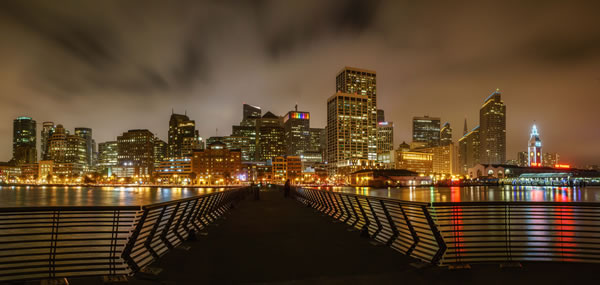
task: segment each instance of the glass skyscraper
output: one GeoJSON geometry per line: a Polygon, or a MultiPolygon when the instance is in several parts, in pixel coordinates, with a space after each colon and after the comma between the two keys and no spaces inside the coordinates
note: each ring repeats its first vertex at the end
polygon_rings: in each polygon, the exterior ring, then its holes
{"type": "Polygon", "coordinates": [[[36,121],[29,117],[17,117],[13,122],[13,158],[17,164],[26,164],[35,163],[37,160],[36,135],[36,121]]]}
{"type": "Polygon", "coordinates": [[[440,118],[434,117],[425,116],[423,117],[413,117],[413,142],[421,144],[422,147],[434,147],[440,145],[440,118]]]}
{"type": "Polygon", "coordinates": [[[506,160],[506,107],[504,103],[501,99],[501,94],[498,89],[487,97],[480,110],[480,163],[485,164],[503,164],[506,160]]]}

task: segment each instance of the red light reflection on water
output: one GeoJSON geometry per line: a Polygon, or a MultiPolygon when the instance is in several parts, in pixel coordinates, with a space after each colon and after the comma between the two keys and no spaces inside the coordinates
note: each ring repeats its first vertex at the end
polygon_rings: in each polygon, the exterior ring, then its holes
{"type": "MultiPolygon", "coordinates": [[[[464,245],[465,246],[463,214],[463,208],[460,206],[452,206],[451,209],[452,220],[453,236],[453,240],[455,247],[456,255],[459,260],[461,257],[461,253],[465,251],[464,245]]],[[[451,202],[461,202],[461,187],[451,187],[451,202]]]]}

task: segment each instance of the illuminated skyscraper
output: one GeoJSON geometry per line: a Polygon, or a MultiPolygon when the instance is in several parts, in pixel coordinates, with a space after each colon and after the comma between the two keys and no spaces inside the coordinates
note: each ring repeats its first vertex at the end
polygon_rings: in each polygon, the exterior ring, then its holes
{"type": "Polygon", "coordinates": [[[443,126],[440,131],[440,146],[446,146],[452,144],[452,128],[451,128],[449,123],[447,121],[443,126]]]}
{"type": "Polygon", "coordinates": [[[559,157],[560,157],[558,153],[554,153],[544,152],[542,155],[543,159],[542,160],[542,166],[547,167],[555,167],[560,161],[559,162],[559,157]]]}
{"type": "Polygon", "coordinates": [[[92,128],[85,128],[79,127],[74,130],[75,135],[79,136],[85,140],[85,153],[86,159],[85,164],[89,165],[87,166],[92,166],[93,154],[92,132],[92,128]]]}
{"type": "Polygon", "coordinates": [[[369,95],[350,94],[338,92],[328,99],[327,108],[327,158],[330,175],[342,173],[349,173],[355,170],[359,170],[368,165],[369,157],[369,133],[370,129],[369,116],[369,95]]]}
{"type": "Polygon", "coordinates": [[[286,154],[290,156],[302,156],[309,149],[310,137],[310,114],[307,112],[299,112],[296,107],[296,111],[289,111],[283,118],[283,124],[285,133],[286,145],[286,154]]]}
{"type": "Polygon", "coordinates": [[[41,160],[48,160],[48,156],[49,140],[53,133],[54,133],[55,127],[54,123],[52,122],[44,122],[43,125],[41,133],[41,160]]]}
{"type": "Polygon", "coordinates": [[[479,158],[480,150],[479,146],[480,142],[480,127],[478,126],[472,130],[462,137],[459,141],[459,152],[458,156],[459,164],[459,168],[460,173],[465,174],[467,173],[468,169],[480,163],[480,156],[479,158]]]}
{"type": "Polygon", "coordinates": [[[201,142],[198,132],[195,128],[195,121],[189,119],[188,115],[175,114],[173,113],[170,118],[168,136],[168,157],[174,157],[191,156],[194,149],[199,148],[201,142]]]}
{"type": "Polygon", "coordinates": [[[517,153],[517,165],[521,167],[528,167],[529,165],[528,153],[526,151],[522,151],[517,153]]]}
{"type": "Polygon", "coordinates": [[[536,125],[533,125],[528,145],[528,167],[541,167],[543,158],[542,153],[542,145],[536,125]]]}
{"type": "Polygon", "coordinates": [[[154,141],[155,137],[153,133],[145,129],[138,129],[134,130],[130,130],[117,137],[117,142],[118,156],[117,160],[119,166],[133,167],[136,168],[134,172],[138,175],[150,173],[155,161],[154,160],[154,141]]]}
{"type": "Polygon", "coordinates": [[[256,161],[263,161],[270,160],[274,157],[284,155],[286,151],[286,144],[284,129],[281,123],[281,118],[268,111],[262,118],[256,120],[256,134],[257,138],[256,149],[256,161]]]}
{"type": "Polygon", "coordinates": [[[117,141],[106,141],[108,142],[98,143],[98,167],[100,171],[101,171],[107,168],[113,167],[118,165],[118,145],[117,141]]]}
{"type": "Polygon", "coordinates": [[[168,144],[164,141],[156,137],[154,141],[154,163],[155,167],[159,165],[167,157],[168,149],[168,144]]]}
{"type": "Polygon", "coordinates": [[[373,161],[377,159],[377,101],[376,78],[376,72],[368,70],[351,67],[346,67],[339,72],[336,78],[336,92],[366,96],[367,102],[366,101],[365,121],[362,125],[366,125],[367,149],[367,159],[373,161]]]}
{"type": "Polygon", "coordinates": [[[36,136],[36,121],[29,117],[18,117],[13,122],[13,158],[18,165],[23,164],[29,164],[36,163],[37,159],[36,136]]]}
{"type": "Polygon", "coordinates": [[[413,117],[413,143],[421,143],[425,147],[432,147],[440,145],[440,118],[434,117],[425,116],[423,117],[413,117]]]}
{"type": "Polygon", "coordinates": [[[393,139],[394,133],[393,131],[394,127],[393,122],[388,122],[384,121],[382,122],[378,122],[377,131],[378,136],[377,137],[377,154],[386,153],[392,151],[394,147],[394,143],[393,139]]]}
{"type": "Polygon", "coordinates": [[[503,164],[506,160],[506,107],[504,103],[501,99],[501,94],[498,89],[496,91],[486,98],[483,105],[480,110],[480,163],[485,164],[503,164]]]}

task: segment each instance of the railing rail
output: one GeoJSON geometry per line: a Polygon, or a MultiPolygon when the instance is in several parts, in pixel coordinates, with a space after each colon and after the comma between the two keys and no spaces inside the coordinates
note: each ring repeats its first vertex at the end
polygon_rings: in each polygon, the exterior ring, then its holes
{"type": "Polygon", "coordinates": [[[355,228],[360,229],[363,233],[393,248],[418,259],[435,264],[477,263],[531,261],[588,262],[600,262],[600,203],[586,202],[528,202],[524,201],[510,202],[499,201],[479,202],[450,202],[428,203],[406,201],[310,188],[298,188],[294,191],[296,199],[355,228]]]}
{"type": "Polygon", "coordinates": [[[184,199],[143,206],[90,206],[30,207],[0,208],[0,282],[8,281],[108,275],[128,275],[137,272],[154,261],[197,231],[201,229],[228,210],[247,193],[248,188],[237,188],[184,199]]]}

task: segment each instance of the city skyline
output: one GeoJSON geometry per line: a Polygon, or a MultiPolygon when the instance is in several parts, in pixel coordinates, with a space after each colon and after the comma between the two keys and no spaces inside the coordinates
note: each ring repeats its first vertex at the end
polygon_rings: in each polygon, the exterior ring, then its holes
{"type": "MultiPolygon", "coordinates": [[[[530,127],[536,122],[547,150],[561,154],[561,160],[577,165],[596,164],[600,161],[600,134],[597,130],[595,109],[600,103],[600,97],[595,95],[600,87],[597,71],[599,45],[593,40],[600,32],[595,22],[594,9],[576,2],[566,7],[550,3],[542,7],[513,4],[479,4],[462,11],[442,3],[435,9],[419,3],[409,7],[401,2],[384,1],[370,8],[351,2],[341,5],[343,13],[336,14],[338,2],[319,7],[317,2],[302,3],[295,7],[245,7],[228,10],[209,5],[206,11],[216,11],[218,16],[240,16],[230,27],[213,17],[216,31],[226,31],[240,37],[222,37],[198,28],[198,24],[167,15],[153,23],[146,20],[164,9],[172,14],[183,11],[176,5],[168,9],[157,3],[150,3],[150,10],[132,17],[139,22],[124,29],[126,6],[95,4],[85,7],[74,4],[63,11],[40,4],[1,3],[0,30],[16,44],[0,49],[2,84],[0,115],[0,162],[12,157],[12,121],[19,116],[28,116],[37,121],[39,154],[39,131],[44,121],[52,121],[71,130],[77,127],[91,127],[96,143],[114,140],[126,130],[147,128],[165,141],[172,107],[178,114],[186,111],[203,137],[230,135],[231,126],[240,122],[239,108],[242,103],[257,105],[280,116],[293,109],[294,105],[310,113],[313,127],[325,128],[326,100],[335,90],[330,80],[345,65],[378,71],[378,108],[385,110],[387,121],[394,121],[394,142],[411,141],[411,117],[426,115],[437,117],[453,126],[461,126],[466,117],[470,130],[478,124],[479,108],[486,97],[499,87],[507,109],[507,159],[516,159],[517,152],[526,150],[530,127]],[[450,15],[463,20],[447,26],[443,21],[432,21],[429,26],[416,17],[392,17],[387,10],[418,15],[450,15]],[[140,34],[132,40],[124,36],[160,25],[157,35],[140,34]],[[360,9],[370,16],[357,22],[351,15],[360,9]],[[511,21],[486,21],[491,11],[511,21]],[[315,36],[285,36],[306,29],[315,36]],[[116,19],[109,19],[94,10],[115,12],[116,19]],[[178,30],[169,41],[161,41],[149,48],[158,39],[178,30]],[[199,42],[200,34],[213,41],[206,46],[199,42]],[[238,53],[239,41],[246,42],[247,50],[238,53]],[[80,23],[81,32],[71,27],[80,23]],[[93,18],[93,24],[81,18],[93,18]],[[112,75],[116,67],[123,71],[112,75]],[[397,31],[388,27],[403,27],[397,31]]],[[[189,17],[198,16],[204,2],[184,13],[189,17]]],[[[453,141],[458,141],[460,132],[454,131],[453,141]]]]}

